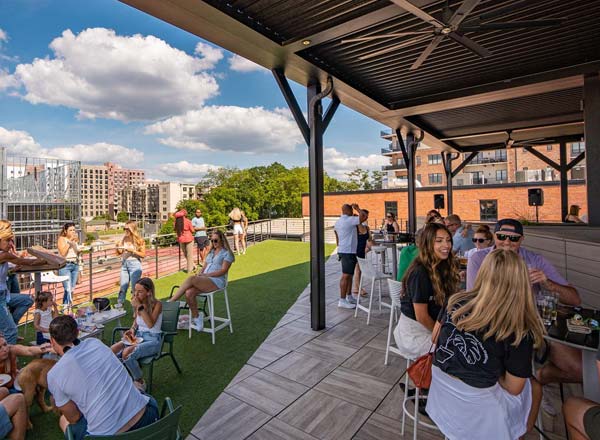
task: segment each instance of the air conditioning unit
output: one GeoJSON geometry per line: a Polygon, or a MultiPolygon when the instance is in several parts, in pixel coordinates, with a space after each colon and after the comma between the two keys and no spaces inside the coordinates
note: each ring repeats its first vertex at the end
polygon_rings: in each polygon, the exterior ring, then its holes
{"type": "Polygon", "coordinates": [[[516,182],[535,182],[544,180],[545,174],[544,170],[520,170],[515,173],[516,182]]]}

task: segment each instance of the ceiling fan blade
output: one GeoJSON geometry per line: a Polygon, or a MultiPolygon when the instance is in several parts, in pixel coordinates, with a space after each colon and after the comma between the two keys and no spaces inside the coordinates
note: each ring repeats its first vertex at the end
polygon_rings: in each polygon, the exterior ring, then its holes
{"type": "Polygon", "coordinates": [[[438,28],[442,28],[446,25],[440,21],[426,12],[414,5],[407,0],[390,0],[394,3],[399,6],[406,11],[414,15],[424,21],[438,28]]]}
{"type": "Polygon", "coordinates": [[[388,47],[365,55],[358,58],[360,60],[364,60],[372,58],[401,48],[416,44],[429,39],[430,37],[429,35],[420,36],[388,47]]]}
{"type": "Polygon", "coordinates": [[[517,21],[515,22],[501,22],[469,25],[459,26],[458,30],[462,32],[469,32],[491,30],[516,29],[525,28],[550,27],[562,25],[563,19],[545,19],[543,20],[517,21]]]}
{"type": "Polygon", "coordinates": [[[487,49],[478,44],[469,38],[457,32],[452,32],[447,35],[455,41],[476,54],[482,58],[490,57],[491,52],[487,49]]]}
{"type": "Polygon", "coordinates": [[[455,11],[452,17],[448,23],[451,26],[457,26],[465,20],[468,15],[481,3],[481,0],[464,0],[460,7],[455,11]]]}
{"type": "Polygon", "coordinates": [[[410,68],[409,70],[414,70],[418,69],[441,42],[444,36],[442,35],[436,35],[430,43],[420,55],[410,68]]]}
{"type": "Polygon", "coordinates": [[[532,0],[521,0],[519,1],[513,2],[509,5],[481,14],[473,19],[484,21],[488,20],[519,10],[523,6],[532,0]]]}
{"type": "Polygon", "coordinates": [[[406,36],[415,35],[430,35],[433,33],[430,31],[415,31],[413,32],[408,32],[394,33],[361,37],[351,38],[342,40],[341,43],[348,43],[370,41],[375,40],[406,36]]]}

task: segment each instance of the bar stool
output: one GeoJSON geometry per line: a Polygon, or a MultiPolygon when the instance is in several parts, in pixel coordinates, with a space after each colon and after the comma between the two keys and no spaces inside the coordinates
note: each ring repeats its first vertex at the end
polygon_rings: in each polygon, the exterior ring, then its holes
{"type": "Polygon", "coordinates": [[[390,351],[402,357],[402,354],[396,347],[391,344],[393,329],[393,324],[399,319],[398,310],[401,305],[400,298],[402,290],[402,283],[398,281],[388,278],[387,282],[388,284],[389,295],[391,300],[389,323],[388,328],[388,332],[384,365],[388,365],[389,353],[390,351]]]}
{"type": "MultiPolygon", "coordinates": [[[[227,291],[227,283],[224,288],[209,292],[196,295],[207,299],[208,311],[208,316],[204,316],[204,321],[208,320],[210,323],[210,328],[205,327],[201,330],[204,332],[211,333],[212,340],[212,344],[215,344],[215,336],[216,332],[228,326],[232,334],[233,330],[229,305],[227,291]],[[214,295],[219,292],[223,293],[225,301],[226,311],[227,317],[225,318],[215,316],[214,307],[214,295]],[[215,327],[215,321],[220,322],[220,324],[215,327]]],[[[192,334],[192,322],[191,307],[189,313],[189,322],[188,327],[189,337],[191,340],[192,334]]]]}
{"type": "Polygon", "coordinates": [[[378,246],[371,246],[371,250],[376,258],[373,262],[375,266],[379,266],[380,272],[384,273],[388,273],[387,266],[390,259],[386,258],[387,248],[388,247],[380,245],[378,246]]]}
{"type": "Polygon", "coordinates": [[[358,296],[354,316],[356,319],[359,309],[367,312],[367,325],[369,325],[372,306],[375,286],[375,282],[378,281],[379,287],[378,291],[379,295],[379,311],[381,312],[381,306],[391,307],[390,304],[382,302],[382,281],[390,278],[392,276],[381,272],[376,272],[371,264],[366,261],[368,260],[361,258],[357,258],[361,273],[358,292],[362,291],[364,277],[372,279],[369,295],[369,303],[368,308],[360,304],[360,293],[358,296]]]}

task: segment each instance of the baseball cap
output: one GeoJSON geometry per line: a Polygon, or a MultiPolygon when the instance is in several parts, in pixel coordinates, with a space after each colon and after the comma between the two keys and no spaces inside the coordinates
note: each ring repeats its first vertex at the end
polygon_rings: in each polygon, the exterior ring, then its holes
{"type": "Polygon", "coordinates": [[[522,223],[517,220],[509,218],[505,218],[507,219],[502,219],[497,222],[495,226],[494,232],[506,231],[507,232],[513,232],[522,235],[524,235],[522,223]]]}

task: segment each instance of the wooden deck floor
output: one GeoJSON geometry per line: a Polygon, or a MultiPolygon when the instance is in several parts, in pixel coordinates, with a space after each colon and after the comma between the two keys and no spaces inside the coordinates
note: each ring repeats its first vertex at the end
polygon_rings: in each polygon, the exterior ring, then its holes
{"type": "MultiPolygon", "coordinates": [[[[405,368],[405,360],[391,354],[389,366],[384,366],[384,361],[389,311],[372,316],[370,325],[366,326],[366,314],[361,312],[355,320],[352,310],[338,309],[337,304],[340,267],[337,258],[330,258],[326,266],[327,329],[319,332],[311,331],[310,324],[309,291],[305,289],[277,326],[225,390],[202,417],[189,435],[187,440],[347,440],[395,440],[400,438],[403,394],[398,382],[405,368]]],[[[562,415],[553,418],[544,414],[544,430],[551,439],[565,439],[562,415]]],[[[418,437],[423,440],[444,439],[440,432],[419,427],[418,437]]],[[[549,388],[555,407],[560,408],[557,388],[549,388]]],[[[412,438],[412,422],[407,419],[404,438],[412,438]]],[[[538,439],[539,435],[530,434],[525,438],[529,440],[538,439]]]]}

